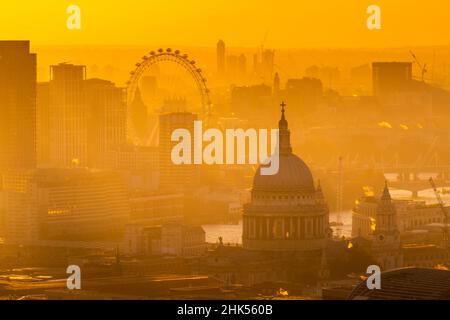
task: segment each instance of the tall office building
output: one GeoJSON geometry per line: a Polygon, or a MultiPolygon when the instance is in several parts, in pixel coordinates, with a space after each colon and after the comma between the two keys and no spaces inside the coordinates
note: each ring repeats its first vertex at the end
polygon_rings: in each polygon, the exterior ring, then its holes
{"type": "Polygon", "coordinates": [[[90,79],[85,81],[85,87],[86,107],[88,115],[87,124],[87,158],[88,166],[92,168],[104,168],[108,162],[106,158],[108,151],[117,150],[122,146],[126,144],[126,109],[125,92],[123,88],[119,88],[109,81],[98,79],[90,79]]]}
{"type": "Polygon", "coordinates": [[[243,54],[239,55],[228,55],[226,58],[226,62],[227,68],[226,73],[227,79],[233,81],[233,82],[242,83],[246,74],[246,56],[243,54]]]}
{"type": "Polygon", "coordinates": [[[37,161],[37,167],[50,167],[50,108],[49,110],[50,102],[50,87],[49,82],[43,82],[37,84],[37,92],[36,115],[36,127],[37,161]]]}
{"type": "Polygon", "coordinates": [[[87,119],[86,106],[84,92],[84,81],[86,77],[86,66],[62,63],[62,64],[50,66],[50,161],[53,166],[62,167],[85,166],[87,163],[87,119]]]}
{"type": "Polygon", "coordinates": [[[273,82],[274,70],[275,50],[265,49],[261,48],[260,58],[257,53],[253,55],[253,72],[265,82],[263,83],[269,83],[273,82]]]}
{"type": "Polygon", "coordinates": [[[148,139],[150,130],[148,112],[147,107],[144,102],[142,96],[139,86],[138,86],[133,100],[130,106],[130,119],[127,125],[130,133],[131,131],[135,143],[141,145],[145,145],[148,139]]]}
{"type": "Polygon", "coordinates": [[[217,71],[219,76],[222,77],[225,75],[225,58],[226,50],[224,41],[220,40],[219,40],[217,44],[217,71]]]}
{"type": "Polygon", "coordinates": [[[275,73],[273,84],[273,94],[276,96],[278,96],[280,92],[280,78],[278,73],[275,73]]]}
{"type": "Polygon", "coordinates": [[[272,82],[274,70],[274,63],[275,51],[273,50],[267,49],[262,52],[262,74],[263,78],[266,83],[270,83],[271,80],[272,82]]]}
{"type": "Polygon", "coordinates": [[[30,52],[29,41],[0,41],[0,171],[11,169],[24,168],[32,168],[36,166],[36,62],[36,54],[30,52]]]}
{"type": "Polygon", "coordinates": [[[382,102],[388,102],[394,98],[397,93],[408,90],[408,88],[411,84],[412,76],[412,63],[408,62],[374,62],[372,65],[372,70],[373,92],[374,96],[378,97],[382,102]]]}
{"type": "MultiPolygon", "coordinates": [[[[159,120],[159,153],[160,183],[161,190],[172,190],[181,191],[193,186],[195,174],[195,166],[192,164],[183,164],[177,165],[172,162],[171,156],[172,148],[180,142],[175,141],[171,141],[171,136],[173,131],[181,128],[189,130],[191,134],[191,146],[193,150],[194,144],[193,138],[194,136],[194,123],[197,119],[197,115],[189,112],[178,112],[160,115],[159,120]]],[[[191,163],[193,163],[193,154],[191,154],[191,163]]]]}

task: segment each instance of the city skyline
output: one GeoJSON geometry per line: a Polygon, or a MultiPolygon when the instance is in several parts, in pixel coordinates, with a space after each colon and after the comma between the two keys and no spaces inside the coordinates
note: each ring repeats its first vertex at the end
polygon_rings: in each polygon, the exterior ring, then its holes
{"type": "MultiPolygon", "coordinates": [[[[363,1],[224,1],[176,0],[170,3],[132,0],[128,2],[80,0],[72,4],[54,1],[7,3],[0,14],[0,25],[7,33],[0,41],[0,300],[192,300],[235,300],[237,310],[248,308],[252,314],[272,314],[272,301],[327,300],[450,300],[450,42],[446,44],[450,4],[429,0],[367,3],[363,1]],[[241,305],[242,300],[252,300],[256,305],[241,305]]],[[[177,305],[177,315],[209,315],[220,312],[208,306],[194,308],[188,302],[177,305]]]]}

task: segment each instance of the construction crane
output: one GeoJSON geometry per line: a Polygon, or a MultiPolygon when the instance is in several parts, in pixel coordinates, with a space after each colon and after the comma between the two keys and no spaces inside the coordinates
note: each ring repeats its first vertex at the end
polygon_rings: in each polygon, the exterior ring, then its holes
{"type": "Polygon", "coordinates": [[[263,38],[261,42],[260,48],[261,52],[261,56],[262,55],[264,51],[264,47],[269,33],[269,30],[266,30],[266,31],[263,38]]]}
{"type": "Polygon", "coordinates": [[[446,249],[449,249],[448,244],[449,240],[448,231],[448,215],[447,210],[442,199],[433,179],[430,177],[429,181],[432,187],[439,205],[442,211],[444,217],[443,238],[443,242],[446,249]]]}
{"type": "Polygon", "coordinates": [[[419,67],[421,71],[421,79],[423,83],[424,81],[425,73],[427,73],[427,64],[422,65],[418,60],[415,54],[411,51],[410,52],[410,53],[413,58],[415,62],[419,67]]]}

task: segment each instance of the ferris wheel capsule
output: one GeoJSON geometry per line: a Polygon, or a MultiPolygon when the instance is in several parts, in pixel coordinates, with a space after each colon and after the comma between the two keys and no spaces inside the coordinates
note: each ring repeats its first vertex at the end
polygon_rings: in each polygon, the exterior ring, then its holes
{"type": "Polygon", "coordinates": [[[162,47],[161,49],[160,47],[158,50],[159,53],[162,53],[163,51],[162,47]]]}
{"type": "Polygon", "coordinates": [[[196,63],[195,60],[190,61],[191,64],[194,65],[196,63]]]}
{"type": "Polygon", "coordinates": [[[151,51],[150,54],[151,55],[155,55],[155,51],[151,51]]]}
{"type": "Polygon", "coordinates": [[[167,48],[166,51],[167,52],[169,53],[173,50],[171,48],[167,48]]]}
{"type": "Polygon", "coordinates": [[[177,55],[181,53],[180,52],[179,50],[175,50],[175,54],[177,55]]]}
{"type": "Polygon", "coordinates": [[[187,59],[188,57],[187,53],[186,55],[185,53],[182,57],[183,59],[187,59]]]}

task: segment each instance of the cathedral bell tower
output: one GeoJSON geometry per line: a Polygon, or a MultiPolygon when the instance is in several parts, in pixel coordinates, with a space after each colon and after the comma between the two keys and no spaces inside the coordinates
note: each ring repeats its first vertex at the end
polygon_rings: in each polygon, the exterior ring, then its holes
{"type": "Polygon", "coordinates": [[[403,257],[401,248],[400,233],[397,227],[397,214],[396,209],[391,197],[386,180],[384,189],[377,208],[376,219],[376,226],[373,235],[372,253],[382,271],[402,267],[403,265],[403,257]]]}

